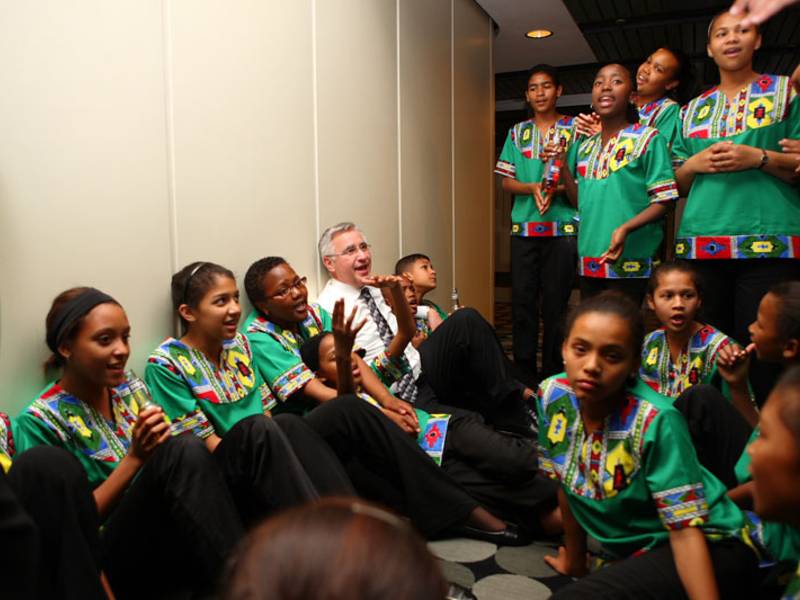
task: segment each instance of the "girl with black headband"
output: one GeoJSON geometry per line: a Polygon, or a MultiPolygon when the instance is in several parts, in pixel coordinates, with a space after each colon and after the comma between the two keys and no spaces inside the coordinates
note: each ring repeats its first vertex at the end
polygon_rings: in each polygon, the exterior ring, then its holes
{"type": "MultiPolygon", "coordinates": [[[[520,539],[515,529],[490,514],[436,466],[415,443],[379,412],[354,396],[341,397],[325,402],[305,417],[284,413],[271,418],[269,410],[276,401],[256,365],[248,339],[237,330],[241,312],[238,289],[232,272],[214,263],[199,262],[188,265],[174,276],[172,282],[173,302],[185,331],[180,339],[168,338],[151,354],[144,376],[156,400],[170,417],[174,430],[194,433],[217,455],[222,449],[233,455],[239,446],[231,443],[230,436],[245,424],[259,423],[260,427],[284,433],[311,479],[322,494],[353,491],[337,455],[357,479],[358,487],[405,512],[425,535],[432,535],[452,526],[467,524],[477,537],[487,534],[498,543],[518,543],[520,539]]],[[[274,456],[275,470],[283,463],[288,468],[294,455],[274,456]]],[[[275,494],[281,493],[280,486],[273,486],[275,494]]]]}
{"type": "Polygon", "coordinates": [[[118,598],[168,597],[182,590],[207,591],[242,532],[243,527],[217,462],[201,443],[192,436],[170,437],[170,426],[161,408],[146,405],[147,393],[141,380],[124,370],[129,356],[130,327],[124,310],[113,298],[93,288],[72,288],[55,298],[46,320],[48,345],[53,354],[47,365],[61,369],[59,379],[50,385],[22,412],[18,420],[17,443],[20,450],[43,444],[65,449],[79,460],[88,476],[100,518],[105,521],[102,533],[102,565],[118,598]],[[174,575],[165,585],[143,575],[146,565],[159,564],[174,575]]]}

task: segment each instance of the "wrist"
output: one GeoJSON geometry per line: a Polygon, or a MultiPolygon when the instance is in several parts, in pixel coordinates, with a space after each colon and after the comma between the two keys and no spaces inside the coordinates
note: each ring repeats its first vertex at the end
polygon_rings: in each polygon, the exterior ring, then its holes
{"type": "Polygon", "coordinates": [[[755,163],[755,167],[757,170],[761,170],[767,165],[769,161],[769,157],[767,151],[762,148],[754,148],[755,163]]]}

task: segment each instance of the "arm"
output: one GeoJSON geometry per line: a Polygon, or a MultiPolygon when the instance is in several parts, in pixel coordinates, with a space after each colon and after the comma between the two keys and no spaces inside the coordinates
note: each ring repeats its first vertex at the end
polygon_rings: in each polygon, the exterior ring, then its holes
{"type": "Polygon", "coordinates": [[[687,527],[682,529],[670,530],[669,539],[678,575],[689,598],[693,600],[712,600],[718,598],[718,592],[714,575],[714,571],[703,530],[695,527],[687,527]]]}
{"type": "Polygon", "coordinates": [[[664,203],[653,203],[638,214],[619,227],[613,232],[609,247],[606,251],[600,258],[601,263],[608,261],[613,262],[617,260],[621,255],[624,249],[625,241],[629,234],[645,225],[663,218],[668,209],[668,205],[664,203]]]}
{"type": "Polygon", "coordinates": [[[398,330],[386,350],[386,354],[391,358],[402,356],[406,348],[416,333],[416,328],[410,307],[402,289],[400,276],[385,275],[371,277],[366,283],[375,287],[389,289],[392,296],[398,326],[398,330]]]}
{"type": "Polygon", "coordinates": [[[534,195],[534,189],[538,187],[539,183],[525,183],[511,177],[504,176],[502,180],[502,189],[507,192],[516,195],[534,195]]]}
{"type": "Polygon", "coordinates": [[[563,520],[565,545],[560,547],[556,557],[545,556],[544,561],[556,571],[562,574],[577,577],[585,576],[588,572],[586,556],[587,551],[586,538],[586,533],[577,521],[571,511],[563,487],[558,488],[558,500],[563,520]]]}
{"type": "Polygon", "coordinates": [[[749,481],[732,488],[727,493],[728,497],[739,507],[744,510],[752,510],[753,505],[754,485],[754,481],[749,481]]]}
{"type": "Polygon", "coordinates": [[[361,377],[361,383],[364,391],[380,404],[384,413],[388,417],[406,433],[416,435],[420,430],[415,411],[409,403],[395,397],[391,393],[374,372],[361,358],[356,356],[361,377]]]}
{"type": "Polygon", "coordinates": [[[132,430],[132,440],[127,454],[107,479],[94,490],[93,494],[101,520],[107,516],[139,470],[159,445],[168,439],[170,435],[170,429],[164,417],[161,407],[150,407],[139,414],[137,421],[132,430]]]}
{"type": "Polygon", "coordinates": [[[337,391],[339,395],[354,393],[356,389],[353,373],[352,350],[357,332],[366,324],[366,318],[354,327],[353,323],[358,308],[354,307],[346,320],[344,316],[344,298],[336,301],[332,315],[332,325],[337,373],[337,391]]]}
{"type": "Polygon", "coordinates": [[[757,425],[759,418],[749,386],[747,377],[750,363],[750,355],[733,342],[720,348],[716,360],[717,370],[728,385],[731,395],[731,402],[752,428],[757,425]]]}

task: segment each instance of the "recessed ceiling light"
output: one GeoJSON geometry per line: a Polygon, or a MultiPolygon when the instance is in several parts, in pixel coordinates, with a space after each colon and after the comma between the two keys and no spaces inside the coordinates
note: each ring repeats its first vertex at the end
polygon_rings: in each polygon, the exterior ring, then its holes
{"type": "Polygon", "coordinates": [[[545,29],[537,29],[529,31],[525,34],[527,38],[535,39],[541,39],[549,37],[553,35],[552,31],[545,29]]]}

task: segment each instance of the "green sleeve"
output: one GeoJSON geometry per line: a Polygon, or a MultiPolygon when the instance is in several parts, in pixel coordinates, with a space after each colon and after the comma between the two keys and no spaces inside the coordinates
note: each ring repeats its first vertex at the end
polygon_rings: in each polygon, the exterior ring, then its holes
{"type": "Polygon", "coordinates": [[[645,171],[645,179],[649,201],[651,203],[662,203],[675,201],[679,198],[670,156],[664,136],[656,133],[650,141],[648,146],[642,157],[645,171]]]}
{"type": "Polygon", "coordinates": [[[661,408],[645,434],[645,443],[644,456],[642,465],[651,497],[654,502],[661,521],[665,528],[669,530],[681,529],[690,526],[700,526],[706,522],[709,514],[709,509],[703,484],[703,474],[690,438],[685,419],[677,410],[665,407],[661,408]]]}
{"type": "Polygon", "coordinates": [[[48,426],[46,422],[38,418],[26,409],[17,418],[14,433],[15,449],[17,454],[36,446],[43,445],[53,446],[68,449],[66,445],[54,429],[48,426]]]}
{"type": "Polygon", "coordinates": [[[671,150],[673,167],[676,169],[692,156],[691,152],[687,143],[683,135],[683,129],[682,124],[685,117],[685,107],[680,110],[676,122],[675,131],[672,141],[671,150]]]}
{"type": "Polygon", "coordinates": [[[499,158],[496,164],[495,173],[512,178],[516,178],[516,171],[521,155],[513,139],[513,127],[508,133],[502,150],[499,158]]]}
{"type": "Polygon", "coordinates": [[[215,433],[214,428],[203,411],[194,395],[181,376],[174,372],[166,365],[155,362],[151,359],[146,366],[144,376],[146,384],[155,403],[161,406],[171,423],[171,429],[174,436],[189,431],[203,439],[215,433]]]}
{"type": "Polygon", "coordinates": [[[566,164],[569,168],[576,182],[577,182],[578,178],[576,171],[577,162],[578,156],[578,150],[584,138],[579,138],[573,142],[570,146],[566,156],[566,164]]]}
{"type": "Polygon", "coordinates": [[[320,306],[318,308],[320,319],[322,323],[322,331],[332,332],[332,318],[331,313],[324,308],[320,306]]]}
{"type": "Polygon", "coordinates": [[[676,104],[671,104],[659,114],[654,124],[667,143],[667,147],[670,148],[673,146],[680,124],[680,107],[676,104]]]}
{"type": "Polygon", "coordinates": [[[800,96],[793,89],[790,95],[789,113],[787,119],[789,125],[786,137],[795,140],[800,139],[800,96]]]}
{"type": "MultiPolygon", "coordinates": [[[[295,352],[286,348],[268,334],[260,332],[247,333],[252,351],[256,369],[269,386],[280,402],[287,402],[295,393],[299,391],[310,381],[315,378],[314,373],[306,366],[295,352]]],[[[322,316],[323,326],[326,318],[322,316]]]]}

